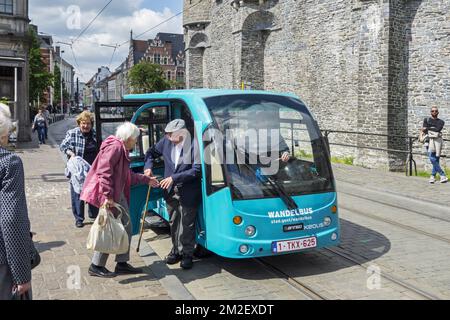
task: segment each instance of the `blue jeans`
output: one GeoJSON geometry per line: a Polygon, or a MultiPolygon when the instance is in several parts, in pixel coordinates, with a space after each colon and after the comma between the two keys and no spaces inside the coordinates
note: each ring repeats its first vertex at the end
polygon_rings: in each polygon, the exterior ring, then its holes
{"type": "MultiPolygon", "coordinates": [[[[71,193],[72,211],[75,218],[76,222],[81,221],[79,222],[83,222],[85,218],[85,205],[84,201],[80,200],[80,194],[76,193],[71,183],[70,182],[71,193]]],[[[89,205],[89,217],[93,219],[97,217],[99,210],[100,209],[90,204],[89,205]]]]}
{"type": "Polygon", "coordinates": [[[41,143],[45,143],[45,127],[39,127],[37,128],[38,138],[41,143]]]}
{"type": "Polygon", "coordinates": [[[445,174],[445,173],[440,166],[439,161],[440,157],[437,157],[435,152],[428,152],[429,158],[433,166],[431,175],[434,176],[438,173],[441,177],[446,175],[445,174]]]}

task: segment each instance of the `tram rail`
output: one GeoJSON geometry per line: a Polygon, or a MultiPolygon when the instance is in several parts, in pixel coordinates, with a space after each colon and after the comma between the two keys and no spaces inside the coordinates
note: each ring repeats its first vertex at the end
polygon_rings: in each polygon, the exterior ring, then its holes
{"type": "MultiPolygon", "coordinates": [[[[356,214],[362,216],[370,218],[370,219],[386,223],[390,225],[394,225],[394,226],[426,236],[435,240],[441,241],[450,244],[450,239],[410,226],[393,220],[380,217],[370,213],[366,213],[356,209],[347,207],[344,205],[340,204],[339,207],[348,211],[356,214]]],[[[387,206],[398,208],[405,210],[404,208],[379,201],[374,200],[364,197],[360,196],[350,193],[342,192],[342,193],[365,200],[383,204],[387,206]]],[[[443,221],[450,222],[444,219],[414,211],[408,209],[408,211],[411,211],[420,215],[425,216],[443,221]]]]}

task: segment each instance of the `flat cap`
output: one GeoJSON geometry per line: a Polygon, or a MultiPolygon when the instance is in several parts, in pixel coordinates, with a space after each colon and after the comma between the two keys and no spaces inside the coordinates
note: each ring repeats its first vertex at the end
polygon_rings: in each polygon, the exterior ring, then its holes
{"type": "Polygon", "coordinates": [[[181,119],[176,119],[167,124],[165,131],[167,133],[172,133],[180,130],[185,128],[185,121],[181,119]]]}

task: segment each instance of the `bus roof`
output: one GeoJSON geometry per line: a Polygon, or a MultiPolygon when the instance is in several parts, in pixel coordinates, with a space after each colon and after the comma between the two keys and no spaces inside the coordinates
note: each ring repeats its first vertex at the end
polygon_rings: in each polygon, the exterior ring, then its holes
{"type": "Polygon", "coordinates": [[[218,96],[233,95],[258,94],[275,95],[295,98],[298,99],[296,95],[288,93],[283,93],[266,91],[258,90],[240,90],[218,89],[185,89],[183,90],[168,90],[160,93],[138,94],[132,94],[124,96],[124,100],[149,100],[158,99],[183,98],[190,98],[194,97],[201,98],[206,98],[218,96]]]}

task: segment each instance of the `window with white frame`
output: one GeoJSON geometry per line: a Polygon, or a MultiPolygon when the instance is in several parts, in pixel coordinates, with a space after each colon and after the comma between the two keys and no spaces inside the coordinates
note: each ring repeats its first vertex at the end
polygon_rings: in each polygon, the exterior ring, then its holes
{"type": "Polygon", "coordinates": [[[154,63],[157,64],[161,64],[161,55],[159,54],[154,54],[154,63]]]}

